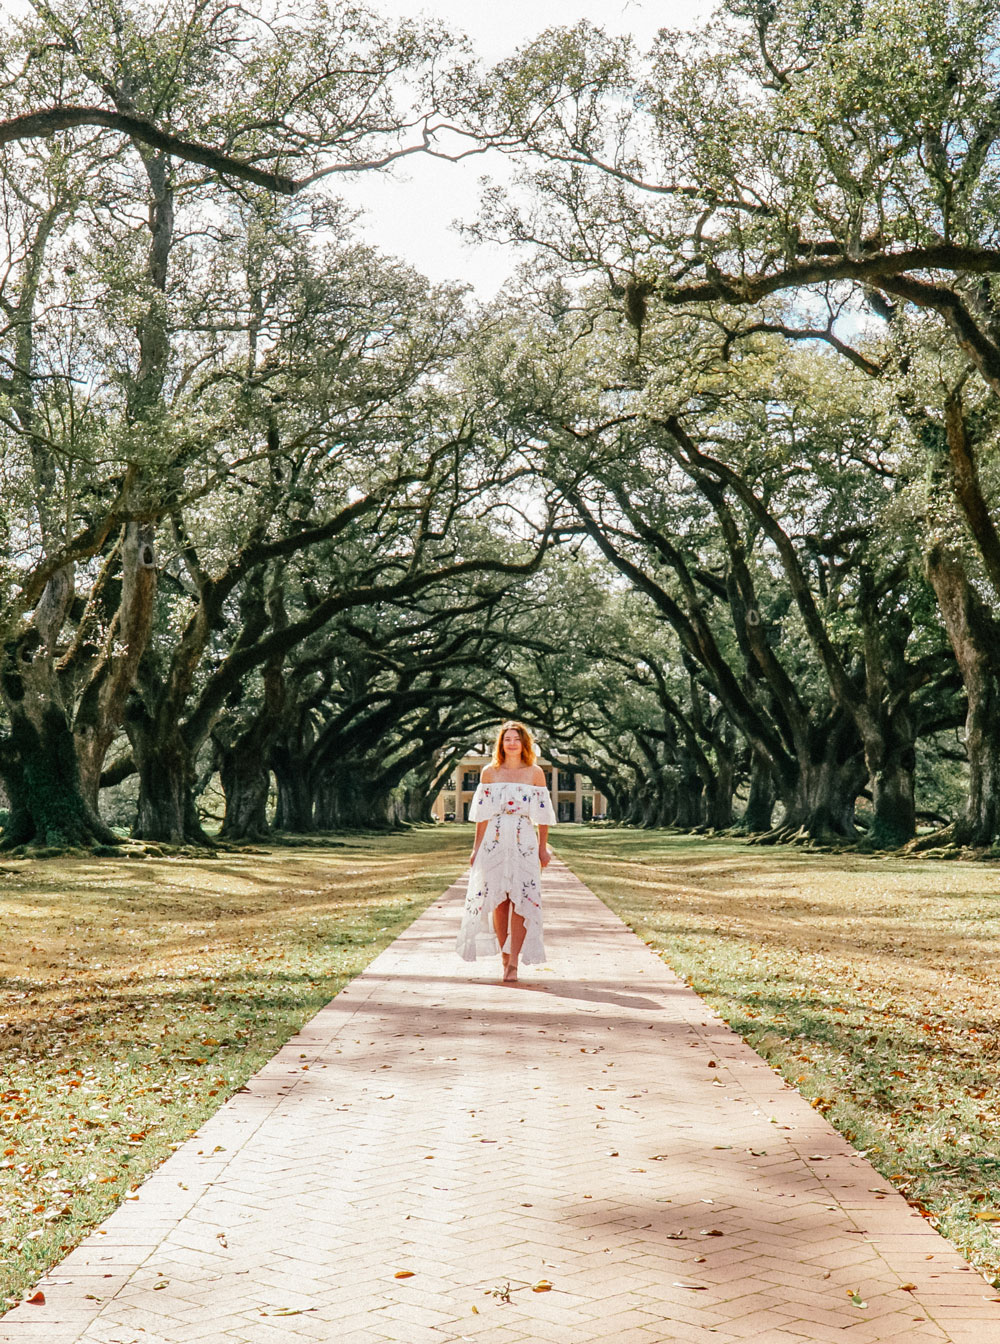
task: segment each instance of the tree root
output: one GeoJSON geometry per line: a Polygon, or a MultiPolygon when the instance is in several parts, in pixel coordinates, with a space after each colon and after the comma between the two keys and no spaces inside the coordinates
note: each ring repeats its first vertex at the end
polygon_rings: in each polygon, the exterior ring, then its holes
{"type": "MultiPolygon", "coordinates": [[[[85,846],[68,844],[44,844],[28,842],[4,849],[4,857],[19,859],[84,858],[109,858],[142,860],[147,858],[182,857],[203,859],[219,857],[222,852],[248,852],[244,846],[219,846],[177,845],[132,839],[122,839],[113,844],[96,843],[85,846]]],[[[268,851],[257,850],[252,852],[264,853],[268,851]]]]}
{"type": "Polygon", "coordinates": [[[805,847],[818,852],[841,852],[855,847],[858,842],[857,838],[843,835],[828,831],[813,833],[805,826],[788,825],[774,828],[766,832],[748,835],[746,841],[750,845],[767,845],[790,844],[805,847]]]}
{"type": "Polygon", "coordinates": [[[925,853],[930,850],[950,848],[956,845],[955,838],[956,828],[954,822],[927,835],[914,838],[902,847],[901,853],[906,856],[911,856],[925,853]]]}
{"type": "Polygon", "coordinates": [[[761,845],[772,845],[788,843],[797,840],[808,839],[808,833],[804,827],[786,826],[780,826],[757,834],[748,838],[748,844],[761,845]]]}

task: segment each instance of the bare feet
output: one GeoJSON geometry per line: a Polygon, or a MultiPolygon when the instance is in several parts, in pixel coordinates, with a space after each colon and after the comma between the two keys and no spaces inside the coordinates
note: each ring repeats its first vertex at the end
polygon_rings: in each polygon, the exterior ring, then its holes
{"type": "Polygon", "coordinates": [[[517,983],[518,977],[518,967],[516,961],[512,961],[509,957],[505,957],[503,975],[502,979],[503,983],[517,983]]]}

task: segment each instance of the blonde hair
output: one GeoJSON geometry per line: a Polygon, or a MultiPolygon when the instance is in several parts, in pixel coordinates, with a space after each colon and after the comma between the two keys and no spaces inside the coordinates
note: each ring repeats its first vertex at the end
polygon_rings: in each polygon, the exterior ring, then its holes
{"type": "Polygon", "coordinates": [[[503,746],[503,738],[507,731],[514,729],[518,732],[522,743],[522,764],[529,766],[535,765],[536,755],[532,735],[525,725],[518,721],[509,720],[503,723],[500,728],[494,746],[492,764],[495,768],[502,768],[505,762],[505,754],[503,746]]]}

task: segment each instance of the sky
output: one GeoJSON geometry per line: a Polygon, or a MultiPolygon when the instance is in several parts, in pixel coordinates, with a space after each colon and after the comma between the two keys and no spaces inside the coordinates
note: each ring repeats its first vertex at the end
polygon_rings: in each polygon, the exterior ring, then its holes
{"type": "MultiPolygon", "coordinates": [[[[486,175],[501,181],[510,176],[511,166],[501,155],[482,155],[454,163],[413,155],[389,171],[337,178],[335,189],[353,208],[365,210],[359,228],[363,238],[381,250],[402,257],[434,282],[458,280],[471,284],[477,296],[485,302],[494,297],[525,254],[514,249],[466,242],[451,225],[457,219],[472,220],[477,212],[480,178],[486,175]]],[[[584,17],[612,32],[632,34],[641,50],[650,47],[659,27],[687,28],[697,26],[714,9],[714,0],[367,0],[368,5],[391,18],[418,17],[436,18],[468,37],[476,53],[489,65],[503,59],[548,27],[573,25],[584,17]]],[[[23,13],[28,9],[28,0],[0,0],[0,11],[23,13]]]]}
{"type": "MultiPolygon", "coordinates": [[[[459,279],[472,285],[478,297],[486,302],[494,296],[524,256],[513,249],[465,242],[451,226],[456,217],[469,221],[476,216],[480,178],[486,174],[502,181],[510,169],[500,155],[476,156],[456,164],[414,155],[387,173],[359,175],[354,181],[339,180],[337,190],[352,206],[366,210],[360,227],[363,238],[382,250],[402,257],[435,282],[459,279]]],[[[476,51],[488,65],[504,58],[548,27],[574,24],[584,17],[608,30],[632,33],[640,49],[649,47],[659,27],[693,27],[707,17],[712,7],[707,0],[369,0],[373,7],[390,17],[433,17],[466,34],[476,51]]]]}

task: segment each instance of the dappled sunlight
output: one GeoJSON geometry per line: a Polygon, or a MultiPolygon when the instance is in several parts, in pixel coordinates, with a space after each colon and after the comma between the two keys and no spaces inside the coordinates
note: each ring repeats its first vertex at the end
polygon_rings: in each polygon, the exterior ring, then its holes
{"type": "Polygon", "coordinates": [[[429,830],[352,839],[349,847],[230,852],[214,859],[89,860],[72,858],[4,864],[0,871],[0,915],[6,932],[0,951],[0,1119],[9,1137],[0,1154],[0,1297],[31,1281],[38,1267],[72,1245],[233,1092],[313,1013],[331,998],[453,880],[468,842],[460,832],[447,835],[429,830]],[[38,1186],[43,1173],[59,1172],[60,1203],[54,1204],[38,1186]]]}
{"type": "Polygon", "coordinates": [[[1000,1099],[995,1067],[1000,1036],[1000,907],[995,865],[815,853],[660,832],[620,830],[560,836],[562,855],[572,868],[822,1112],[976,1261],[994,1272],[1000,1265],[1000,1247],[988,1221],[976,1216],[995,1201],[983,1181],[1000,1167],[995,1121],[1000,1099]]]}

